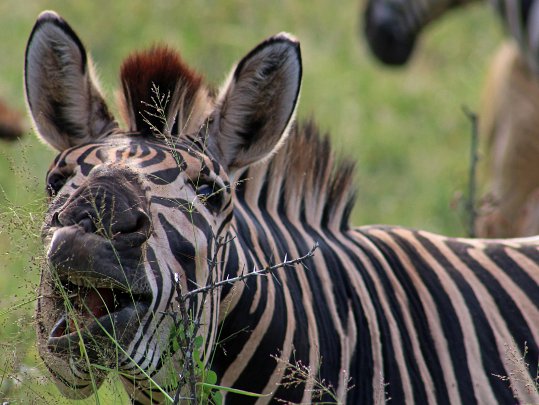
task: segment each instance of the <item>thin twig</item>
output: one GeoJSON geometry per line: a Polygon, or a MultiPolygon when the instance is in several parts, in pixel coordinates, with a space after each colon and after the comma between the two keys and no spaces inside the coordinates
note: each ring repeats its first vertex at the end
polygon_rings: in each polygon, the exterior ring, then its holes
{"type": "Polygon", "coordinates": [[[314,251],[319,247],[318,243],[314,243],[316,244],[310,249],[308,253],[303,256],[296,259],[290,260],[285,259],[283,262],[260,269],[254,269],[253,271],[234,277],[219,281],[191,291],[183,295],[181,299],[185,300],[197,294],[204,293],[216,288],[222,287],[228,284],[233,284],[237,282],[242,281],[250,277],[265,275],[271,273],[277,269],[301,263],[314,255],[314,251]]]}
{"type": "MultiPolygon", "coordinates": [[[[177,289],[183,333],[181,336],[182,341],[180,346],[184,359],[182,370],[179,378],[189,383],[189,394],[190,398],[180,398],[182,383],[178,386],[173,403],[178,404],[180,399],[188,399],[193,404],[197,404],[198,400],[196,390],[197,379],[194,360],[194,343],[200,327],[204,303],[209,290],[203,293],[200,305],[194,319],[190,318],[187,310],[186,301],[183,297],[180,284],[177,282],[177,289]]],[[[232,238],[228,239],[223,242],[223,238],[215,238],[216,247],[212,258],[208,261],[209,267],[208,277],[206,283],[206,285],[213,284],[213,275],[218,262],[218,256],[224,246],[234,239],[232,238]]],[[[177,328],[179,323],[176,318],[174,320],[177,328]]]]}
{"type": "MultiPolygon", "coordinates": [[[[189,335],[189,329],[190,323],[189,318],[184,300],[179,300],[180,311],[182,320],[183,332],[182,338],[186,340],[187,345],[182,344],[181,347],[188,347],[184,352],[184,369],[187,364],[187,380],[189,387],[189,392],[190,398],[193,404],[197,404],[196,391],[196,379],[193,355],[193,349],[194,337],[189,335]]],[[[177,390],[174,403],[179,403],[179,396],[181,389],[181,383],[177,390]]]]}
{"type": "Polygon", "coordinates": [[[471,111],[468,107],[464,106],[463,111],[470,121],[471,125],[471,135],[470,158],[469,175],[468,196],[465,202],[465,209],[468,215],[468,233],[470,237],[476,237],[475,226],[477,212],[475,207],[476,193],[476,172],[478,159],[478,155],[477,151],[478,147],[478,119],[477,114],[471,111]]]}

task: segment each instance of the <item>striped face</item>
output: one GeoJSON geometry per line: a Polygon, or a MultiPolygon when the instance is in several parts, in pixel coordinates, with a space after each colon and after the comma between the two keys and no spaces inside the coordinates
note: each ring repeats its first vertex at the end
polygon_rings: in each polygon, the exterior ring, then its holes
{"type": "MultiPolygon", "coordinates": [[[[209,260],[217,237],[226,233],[232,207],[229,182],[226,175],[217,163],[202,152],[200,146],[194,142],[177,145],[173,149],[165,144],[135,136],[116,135],[97,143],[90,143],[69,149],[59,155],[47,176],[47,189],[51,196],[51,202],[43,229],[43,234],[48,263],[43,273],[38,314],[42,350],[55,361],[69,359],[68,371],[80,379],[78,387],[92,383],[88,362],[95,363],[143,378],[142,371],[156,372],[172,351],[168,338],[171,332],[177,294],[205,284],[209,260]],[[79,341],[83,341],[86,353],[80,353],[79,341]]],[[[154,380],[167,385],[169,376],[154,375],[154,380]]],[[[204,318],[211,319],[209,312],[204,318]]]]}
{"type": "Polygon", "coordinates": [[[364,29],[368,45],[376,57],[386,64],[393,65],[403,65],[408,61],[414,49],[417,37],[422,29],[430,22],[438,17],[451,8],[478,0],[369,0],[366,5],[364,13],[364,29]]]}
{"type": "MultiPolygon", "coordinates": [[[[176,390],[182,365],[181,352],[174,340],[179,296],[220,277],[222,269],[209,265],[215,254],[217,240],[227,235],[229,225],[233,220],[233,192],[229,179],[239,170],[270,155],[286,136],[295,111],[301,75],[299,45],[289,36],[281,34],[266,40],[240,61],[219,94],[214,97],[198,75],[185,66],[177,54],[164,47],[133,55],[124,62],[121,73],[123,92],[121,110],[128,127],[122,130],[111,114],[92,75],[91,63],[81,42],[67,23],[53,12],[45,12],[38,19],[29,40],[26,53],[25,82],[28,105],[39,135],[60,152],[47,174],[47,190],[50,202],[42,233],[47,258],[42,274],[37,310],[38,348],[57,385],[65,395],[75,398],[87,397],[100,385],[109,370],[119,370],[130,393],[135,399],[156,384],[169,391],[176,390]]],[[[211,352],[217,327],[219,291],[215,290],[203,301],[197,296],[187,302],[191,314],[202,308],[200,335],[206,340],[205,348],[211,352]]]]}

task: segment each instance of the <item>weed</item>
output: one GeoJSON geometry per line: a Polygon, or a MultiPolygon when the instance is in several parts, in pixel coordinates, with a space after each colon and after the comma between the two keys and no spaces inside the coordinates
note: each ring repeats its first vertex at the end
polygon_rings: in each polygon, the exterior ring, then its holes
{"type": "MultiPolygon", "coordinates": [[[[311,394],[311,403],[320,405],[325,404],[336,404],[341,405],[344,403],[339,398],[341,395],[335,391],[335,389],[331,383],[325,380],[318,373],[324,359],[320,358],[318,364],[318,370],[314,370],[311,366],[305,364],[300,360],[295,360],[295,351],[292,351],[294,360],[292,362],[276,355],[272,356],[277,362],[281,366],[285,368],[284,376],[279,385],[285,388],[293,388],[305,384],[306,388],[311,394]]],[[[352,382],[346,370],[341,370],[342,376],[346,392],[353,388],[352,382]]],[[[281,402],[287,402],[278,399],[277,400],[281,402]]]]}
{"type": "Polygon", "coordinates": [[[529,352],[529,347],[525,341],[521,352],[514,344],[504,344],[505,348],[505,354],[506,366],[509,371],[508,375],[491,374],[495,377],[506,383],[513,393],[514,398],[521,402],[525,402],[525,398],[532,393],[539,393],[539,367],[535,370],[531,370],[529,361],[527,359],[529,352]]]}

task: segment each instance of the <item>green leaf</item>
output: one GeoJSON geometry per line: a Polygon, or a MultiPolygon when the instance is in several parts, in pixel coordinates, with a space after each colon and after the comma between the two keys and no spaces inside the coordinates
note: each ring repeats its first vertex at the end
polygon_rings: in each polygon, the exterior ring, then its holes
{"type": "Polygon", "coordinates": [[[214,404],[217,405],[222,405],[223,401],[223,397],[221,393],[221,392],[216,390],[211,393],[211,397],[214,404]]]}
{"type": "Polygon", "coordinates": [[[180,348],[180,346],[178,340],[174,339],[172,341],[172,348],[174,352],[177,352],[180,348]]]}
{"type": "Polygon", "coordinates": [[[196,336],[193,342],[194,342],[194,348],[196,349],[200,349],[202,347],[203,341],[203,337],[201,336],[196,336]]]}
{"type": "Polygon", "coordinates": [[[208,384],[216,384],[217,380],[217,374],[212,370],[208,370],[206,373],[205,377],[204,382],[208,384]]]}

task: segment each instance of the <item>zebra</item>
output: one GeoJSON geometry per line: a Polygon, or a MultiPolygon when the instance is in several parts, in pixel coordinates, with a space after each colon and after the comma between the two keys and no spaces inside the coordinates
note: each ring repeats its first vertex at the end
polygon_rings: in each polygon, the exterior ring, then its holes
{"type": "MultiPolygon", "coordinates": [[[[534,235],[539,233],[539,212],[537,203],[539,199],[539,179],[536,175],[539,169],[536,158],[539,147],[536,128],[539,124],[536,117],[539,110],[539,24],[535,22],[539,17],[539,2],[531,0],[508,1],[504,0],[490,0],[511,38],[500,46],[489,68],[479,111],[479,132],[485,157],[483,165],[486,190],[479,207],[475,228],[477,235],[483,237],[509,237],[534,235]]],[[[425,26],[451,9],[472,2],[468,1],[442,1],[370,0],[365,9],[365,30],[367,41],[374,54],[384,63],[395,64],[405,64],[410,57],[417,37],[425,26]]]]}
{"type": "Polygon", "coordinates": [[[383,403],[390,398],[394,403],[506,403],[539,401],[537,378],[539,327],[539,238],[502,240],[458,239],[401,227],[379,225],[352,227],[349,222],[355,198],[353,161],[338,157],[313,122],[295,123],[302,76],[301,48],[297,38],[282,32],[256,45],[235,66],[220,90],[213,89],[170,48],[161,45],[130,55],[121,66],[120,112],[127,126],[122,129],[102,95],[84,45],[70,25],[55,12],[45,11],[38,18],[27,42],[24,78],[27,104],[38,136],[58,152],[47,174],[48,205],[42,231],[45,252],[36,310],[38,352],[63,396],[83,399],[96,391],[111,370],[117,373],[133,403],[160,403],[183,391],[182,367],[185,360],[178,345],[174,319],[181,294],[195,293],[187,303],[189,311],[203,313],[197,338],[204,353],[203,365],[216,374],[216,385],[264,395],[258,398],[222,389],[222,403],[383,403]],[[286,256],[306,259],[266,277],[250,277],[232,285],[225,281],[249,271],[279,264],[286,256]],[[195,292],[209,280],[225,282],[201,300],[195,292]],[[318,245],[313,256],[304,255],[318,245]]]}
{"type": "Polygon", "coordinates": [[[499,47],[490,66],[484,86],[479,113],[478,131],[483,145],[483,179],[485,190],[479,204],[475,224],[477,235],[485,237],[533,236],[539,233],[539,183],[537,153],[539,149],[539,142],[537,134],[539,103],[539,79],[531,70],[514,42],[507,41],[499,47]]]}
{"type": "Polygon", "coordinates": [[[385,64],[398,66],[406,64],[414,51],[416,42],[421,30],[431,22],[442,16],[447,11],[463,5],[479,1],[478,0],[368,0],[363,11],[363,29],[367,44],[375,57],[385,64]]]}
{"type": "MultiPolygon", "coordinates": [[[[368,46],[376,57],[385,64],[394,65],[402,65],[407,63],[414,49],[417,38],[425,27],[449,11],[459,7],[481,1],[479,0],[422,0],[418,1],[402,0],[368,0],[363,13],[363,27],[368,46]]],[[[534,22],[539,19],[539,3],[534,0],[489,0],[490,4],[497,14],[508,33],[517,43],[521,50],[522,54],[532,71],[539,75],[539,23],[534,22]]]]}

